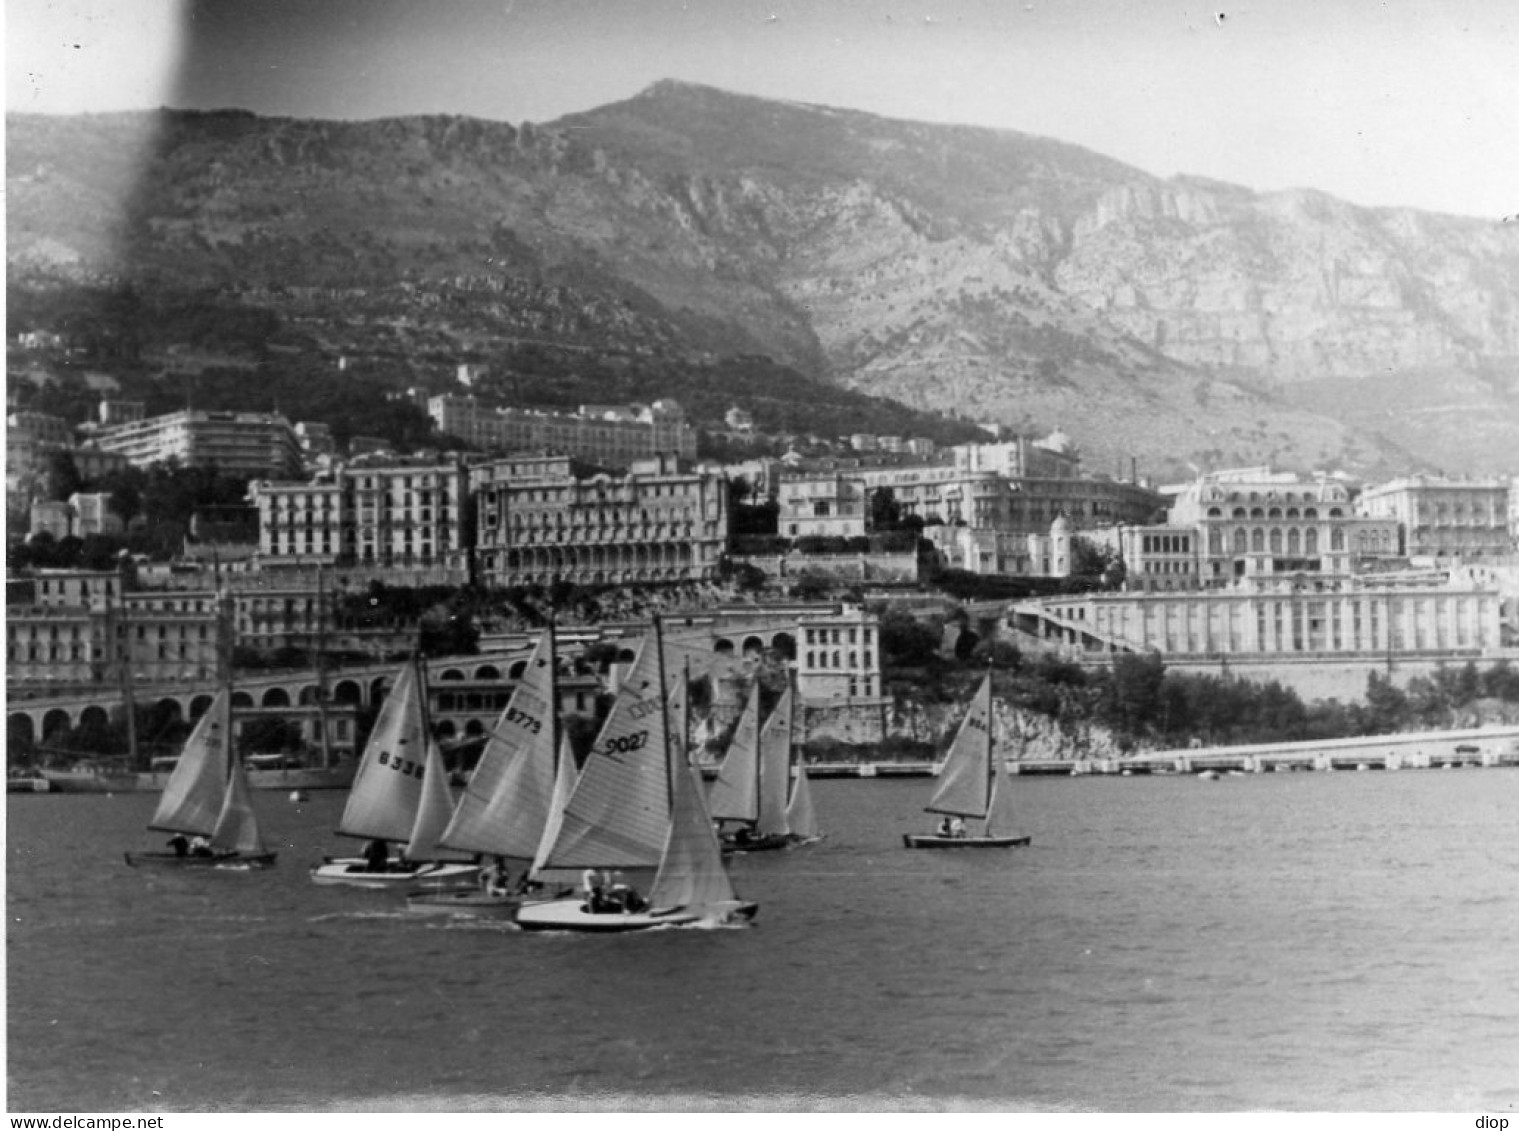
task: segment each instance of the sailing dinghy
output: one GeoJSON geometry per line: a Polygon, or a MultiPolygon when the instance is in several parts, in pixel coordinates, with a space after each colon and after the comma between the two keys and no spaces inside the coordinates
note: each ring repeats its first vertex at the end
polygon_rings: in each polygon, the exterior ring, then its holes
{"type": "Polygon", "coordinates": [[[805,769],[799,762],[795,767],[796,778],[793,785],[793,690],[789,685],[762,728],[758,727],[759,689],[757,683],[737,726],[729,750],[707,800],[713,819],[740,822],[737,830],[721,837],[724,851],[760,851],[786,848],[819,840],[805,769]]]}
{"type": "Polygon", "coordinates": [[[937,834],[904,834],[904,845],[909,848],[977,848],[1026,846],[1032,837],[997,834],[993,827],[1006,819],[1007,795],[1004,760],[996,755],[992,732],[991,677],[988,672],[950,746],[939,773],[939,784],[925,810],[945,818],[937,834]],[[982,834],[963,833],[963,822],[969,818],[984,821],[982,834]],[[1003,799],[999,811],[998,796],[1003,799]]]}
{"type": "Polygon", "coordinates": [[[368,839],[372,849],[391,843],[405,843],[402,856],[329,857],[311,870],[314,883],[400,890],[426,884],[443,886],[474,883],[479,865],[439,843],[454,811],[441,751],[429,735],[420,677],[415,662],[403,668],[390,695],[385,700],[363,754],[338,829],[339,835],[368,839]]]}
{"type": "Polygon", "coordinates": [[[133,866],[261,868],[273,865],[277,854],[265,847],[252,806],[245,771],[233,748],[230,689],[223,687],[193,730],[161,796],[148,828],[174,834],[175,852],[126,852],[126,862],[133,866]],[[187,837],[207,838],[208,843],[192,851],[187,837]]]}
{"type": "Polygon", "coordinates": [[[508,860],[522,863],[522,880],[539,853],[557,795],[561,808],[574,782],[574,760],[567,744],[556,743],[556,661],[552,627],[541,635],[523,674],[490,734],[478,763],[442,837],[444,847],[495,858],[495,866],[481,871],[481,888],[417,892],[407,896],[407,909],[424,914],[444,914],[482,918],[510,918],[517,912],[525,883],[510,887],[504,875],[508,860]]]}
{"type": "Polygon", "coordinates": [[[727,874],[697,772],[679,749],[672,755],[657,624],[655,641],[645,639],[561,814],[551,844],[535,864],[535,874],[584,870],[588,886],[596,870],[625,869],[641,877],[655,870],[648,898],[613,908],[589,891],[572,897],[522,903],[516,922],[525,929],[619,932],[692,924],[729,925],[753,919],[758,904],[738,899],[727,874]]]}

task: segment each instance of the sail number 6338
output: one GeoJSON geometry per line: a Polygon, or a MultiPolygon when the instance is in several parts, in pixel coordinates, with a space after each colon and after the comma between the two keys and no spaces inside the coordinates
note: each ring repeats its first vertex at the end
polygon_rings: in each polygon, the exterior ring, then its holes
{"type": "Polygon", "coordinates": [[[400,773],[404,776],[414,776],[420,779],[424,773],[425,764],[409,759],[405,759],[398,755],[392,755],[388,752],[382,750],[379,754],[377,760],[380,765],[384,766],[388,765],[392,770],[400,773]]]}

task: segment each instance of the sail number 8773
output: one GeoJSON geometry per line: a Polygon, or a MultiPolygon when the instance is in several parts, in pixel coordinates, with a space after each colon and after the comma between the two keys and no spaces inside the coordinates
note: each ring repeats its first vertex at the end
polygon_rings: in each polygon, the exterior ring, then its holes
{"type": "Polygon", "coordinates": [[[506,720],[511,723],[515,723],[535,735],[541,733],[541,722],[527,713],[513,706],[508,706],[506,712],[506,720]]]}

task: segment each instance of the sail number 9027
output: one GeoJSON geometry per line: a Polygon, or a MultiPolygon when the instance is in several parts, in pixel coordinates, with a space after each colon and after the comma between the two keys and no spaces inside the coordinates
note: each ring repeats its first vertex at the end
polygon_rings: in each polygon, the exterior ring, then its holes
{"type": "Polygon", "coordinates": [[[388,765],[392,770],[400,773],[404,776],[413,776],[419,779],[423,777],[424,765],[413,760],[403,758],[398,755],[392,755],[385,751],[380,751],[377,760],[380,765],[384,766],[388,765]]]}
{"type": "Polygon", "coordinates": [[[603,745],[601,752],[610,755],[631,752],[639,749],[646,745],[649,733],[646,729],[625,735],[609,738],[603,745]]]}
{"type": "Polygon", "coordinates": [[[524,729],[535,735],[541,733],[541,722],[527,713],[513,706],[508,706],[506,713],[507,722],[518,724],[524,729]]]}

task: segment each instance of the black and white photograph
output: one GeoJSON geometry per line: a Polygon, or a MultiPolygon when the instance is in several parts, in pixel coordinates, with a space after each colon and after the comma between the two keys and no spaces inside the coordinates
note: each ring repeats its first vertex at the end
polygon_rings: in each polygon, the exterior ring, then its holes
{"type": "Polygon", "coordinates": [[[5,1108],[27,1126],[189,1131],[191,1118],[282,1112],[379,1119],[470,1113],[708,1118],[733,1113],[1059,1118],[1170,1113],[1502,1130],[1519,1120],[1519,171],[1519,10],[1496,0],[382,0],[9,0],[5,5],[6,519],[5,1108]]]}

